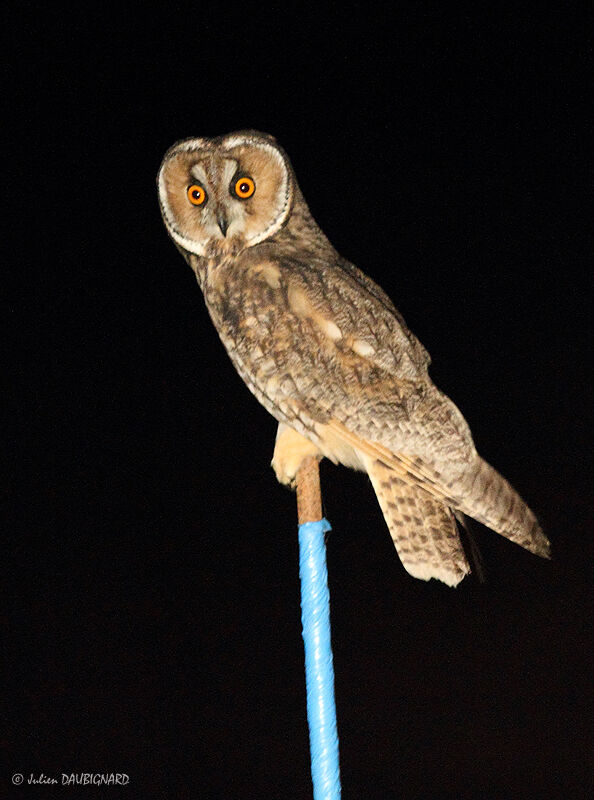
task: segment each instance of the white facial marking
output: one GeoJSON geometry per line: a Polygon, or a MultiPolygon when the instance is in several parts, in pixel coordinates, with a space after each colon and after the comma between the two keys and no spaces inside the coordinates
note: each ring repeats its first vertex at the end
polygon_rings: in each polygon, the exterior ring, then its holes
{"type": "Polygon", "coordinates": [[[196,163],[191,169],[191,173],[193,177],[197,180],[204,186],[207,182],[207,177],[205,169],[201,163],[196,163]]]}
{"type": "Polygon", "coordinates": [[[206,253],[203,245],[191,238],[187,237],[180,233],[176,226],[174,215],[167,200],[167,189],[164,175],[166,162],[165,161],[158,176],[159,196],[162,211],[166,224],[168,230],[173,239],[183,248],[196,255],[202,256],[206,253]]]}
{"type": "Polygon", "coordinates": [[[188,139],[188,140],[175,145],[174,146],[175,151],[177,152],[181,151],[188,152],[198,151],[208,149],[209,145],[209,141],[205,139],[201,138],[195,138],[193,139],[188,139]]]}
{"type": "Polygon", "coordinates": [[[246,241],[250,246],[255,245],[273,235],[283,224],[290,209],[292,196],[292,191],[289,179],[289,174],[284,159],[279,151],[272,145],[259,139],[248,136],[235,136],[226,139],[221,146],[225,149],[231,149],[241,146],[260,148],[275,160],[281,171],[282,178],[277,197],[275,212],[272,216],[272,221],[269,226],[246,241]]]}
{"type": "Polygon", "coordinates": [[[222,179],[222,183],[223,187],[228,187],[238,168],[238,163],[235,159],[225,158],[223,164],[222,179]]]}

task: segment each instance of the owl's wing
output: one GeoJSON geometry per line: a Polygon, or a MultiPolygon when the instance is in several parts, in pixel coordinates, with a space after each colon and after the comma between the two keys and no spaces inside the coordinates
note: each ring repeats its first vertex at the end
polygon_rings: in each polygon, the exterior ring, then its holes
{"type": "Polygon", "coordinates": [[[419,363],[427,367],[431,362],[430,355],[420,342],[409,329],[403,317],[394,305],[392,301],[382,288],[360,269],[342,258],[337,264],[337,269],[343,273],[342,281],[350,279],[350,284],[355,283],[357,289],[360,287],[378,301],[397,321],[402,331],[406,335],[419,363]]]}
{"type": "Polygon", "coordinates": [[[214,313],[215,323],[242,377],[271,413],[286,424],[307,429],[334,421],[364,441],[376,442],[393,453],[405,452],[430,462],[442,453],[444,459],[461,461],[474,449],[466,423],[454,405],[432,385],[427,373],[428,355],[402,321],[385,294],[368,278],[351,265],[307,262],[286,259],[253,265],[243,273],[236,272],[225,284],[223,305],[214,313]]]}
{"type": "Polygon", "coordinates": [[[390,308],[377,295],[347,273],[323,263],[317,265],[269,261],[228,280],[237,281],[235,288],[226,282],[218,311],[214,315],[224,343],[247,385],[274,416],[313,441],[322,442],[321,452],[338,452],[337,460],[347,463],[344,452],[364,454],[359,463],[375,461],[390,467],[403,482],[420,487],[446,506],[459,509],[525,547],[543,554],[548,545],[531,511],[504,478],[477,455],[467,423],[456,406],[431,383],[425,359],[390,308]]]}

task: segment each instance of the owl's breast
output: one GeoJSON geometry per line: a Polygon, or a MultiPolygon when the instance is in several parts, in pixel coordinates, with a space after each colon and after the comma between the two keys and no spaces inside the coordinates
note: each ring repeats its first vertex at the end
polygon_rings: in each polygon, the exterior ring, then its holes
{"type": "Polygon", "coordinates": [[[203,287],[206,304],[214,324],[221,335],[234,340],[239,344],[246,338],[253,339],[256,334],[256,327],[260,334],[272,325],[278,312],[282,310],[282,297],[280,291],[280,270],[270,259],[236,259],[222,262],[209,267],[203,287]]]}
{"type": "Polygon", "coordinates": [[[285,293],[281,285],[281,275],[279,267],[270,259],[259,259],[247,258],[219,264],[208,271],[204,286],[205,301],[212,320],[236,368],[244,375],[246,369],[250,371],[256,379],[262,371],[262,363],[273,358],[276,364],[284,348],[290,345],[284,330],[285,293]]]}
{"type": "Polygon", "coordinates": [[[297,410],[295,378],[299,371],[300,347],[288,313],[286,287],[282,278],[280,268],[272,259],[246,260],[242,263],[224,264],[210,270],[203,286],[207,308],[223,344],[237,371],[252,393],[277,420],[289,423],[297,410]]]}

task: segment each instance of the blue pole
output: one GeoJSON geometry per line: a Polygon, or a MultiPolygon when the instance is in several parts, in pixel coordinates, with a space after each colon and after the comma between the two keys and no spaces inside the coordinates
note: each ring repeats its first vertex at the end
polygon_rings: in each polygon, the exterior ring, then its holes
{"type": "Polygon", "coordinates": [[[310,738],[311,768],[314,794],[314,800],[339,800],[341,795],[339,764],[339,756],[334,689],[334,676],[331,643],[329,597],[326,560],[325,532],[330,530],[330,525],[326,519],[315,522],[306,522],[299,525],[300,570],[302,618],[305,658],[307,710],[310,738]]]}

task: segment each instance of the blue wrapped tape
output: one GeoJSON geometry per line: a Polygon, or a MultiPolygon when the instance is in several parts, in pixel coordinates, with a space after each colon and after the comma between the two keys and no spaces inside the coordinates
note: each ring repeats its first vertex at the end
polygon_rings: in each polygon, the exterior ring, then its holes
{"type": "Polygon", "coordinates": [[[310,735],[311,770],[315,800],[339,800],[341,794],[339,764],[339,755],[334,688],[334,677],[331,638],[329,598],[326,560],[325,533],[332,528],[326,519],[315,522],[302,523],[299,527],[300,570],[302,618],[305,660],[308,724],[310,735]]]}

